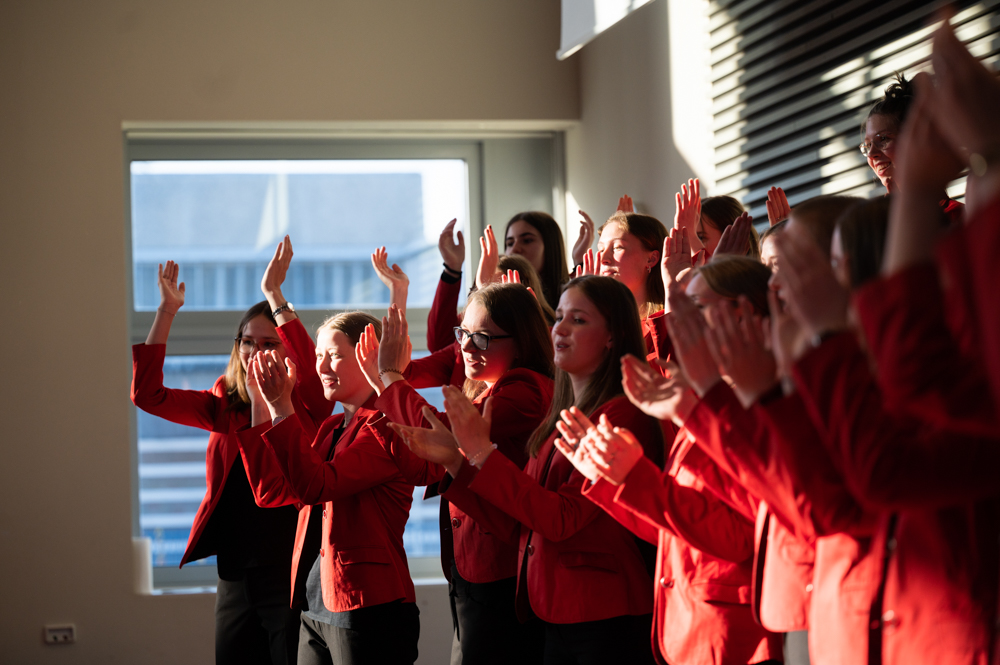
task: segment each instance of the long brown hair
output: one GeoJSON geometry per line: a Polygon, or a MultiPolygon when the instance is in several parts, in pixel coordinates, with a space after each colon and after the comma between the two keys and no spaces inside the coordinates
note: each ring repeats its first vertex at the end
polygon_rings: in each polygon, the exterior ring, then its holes
{"type": "Polygon", "coordinates": [[[553,400],[546,418],[532,434],[527,445],[527,452],[534,458],[555,429],[561,411],[574,405],[589,416],[599,407],[613,398],[623,394],[620,359],[627,353],[644,359],[646,350],[636,301],[630,290],[623,284],[609,277],[595,276],[584,276],[573,279],[565,286],[564,291],[574,288],[579,290],[595,307],[604,319],[612,338],[612,348],[608,350],[597,369],[591,374],[587,386],[580,395],[575,395],[570,377],[564,370],[556,368],[553,400]]]}
{"type": "MultiPolygon", "coordinates": [[[[706,197],[701,203],[702,220],[717,230],[721,233],[746,211],[742,204],[732,196],[719,195],[721,196],[706,197]]],[[[761,239],[756,229],[751,225],[749,246],[744,255],[760,259],[760,245],[761,239]]]]}
{"type": "Polygon", "coordinates": [[[544,292],[538,274],[527,259],[519,255],[504,255],[499,257],[498,264],[498,269],[505,274],[507,270],[516,270],[520,273],[521,283],[525,286],[531,288],[538,298],[538,303],[542,310],[546,323],[550,326],[554,323],[555,315],[553,308],[544,297],[544,292]]]}
{"type": "Polygon", "coordinates": [[[769,288],[768,283],[772,271],[758,260],[747,256],[729,255],[724,254],[715,257],[707,264],[697,269],[694,274],[701,276],[712,290],[721,296],[735,300],[741,295],[745,295],[752,305],[756,313],[765,316],[770,315],[767,297],[769,288]]]}
{"type": "MultiPolygon", "coordinates": [[[[651,216],[634,213],[627,213],[618,211],[605,222],[598,231],[599,236],[610,223],[616,223],[620,225],[623,232],[630,233],[639,240],[647,251],[654,251],[661,252],[664,240],[668,234],[666,227],[657,219],[651,216]]],[[[645,284],[647,302],[638,304],[646,307],[646,315],[663,309],[665,294],[664,286],[657,262],[649,272],[645,284]]]]}
{"type": "Polygon", "coordinates": [[[516,214],[507,223],[504,233],[504,248],[506,248],[506,242],[507,232],[512,224],[519,221],[523,221],[537,230],[541,237],[544,245],[543,265],[538,274],[542,287],[542,292],[538,295],[543,296],[553,310],[557,307],[562,288],[569,278],[566,254],[562,231],[555,219],[547,213],[538,211],[529,211],[516,214]]]}
{"type": "Polygon", "coordinates": [[[240,359],[239,340],[250,321],[262,315],[277,328],[277,324],[267,301],[262,301],[249,308],[244,314],[237,329],[229,361],[224,376],[224,380],[229,411],[240,411],[250,407],[250,400],[246,385],[246,372],[240,359]]]}
{"type": "MultiPolygon", "coordinates": [[[[479,303],[487,313],[489,320],[507,334],[512,335],[516,351],[511,368],[525,368],[551,378],[554,372],[553,359],[553,347],[539,301],[523,285],[511,284],[491,284],[470,295],[466,308],[474,302],[479,303]]],[[[471,400],[485,390],[485,383],[467,378],[462,389],[471,400]]]]}

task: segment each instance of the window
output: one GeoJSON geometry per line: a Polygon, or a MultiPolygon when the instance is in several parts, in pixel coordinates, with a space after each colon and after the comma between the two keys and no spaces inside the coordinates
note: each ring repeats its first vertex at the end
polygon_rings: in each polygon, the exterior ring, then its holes
{"type": "MultiPolygon", "coordinates": [[[[127,218],[130,237],[130,327],[133,343],[144,342],[160,299],[156,284],[157,265],[170,259],[178,262],[187,300],[172,325],[163,378],[168,388],[209,389],[225,369],[236,326],[245,309],[263,299],[259,282],[276,245],[287,232],[291,237],[295,253],[283,290],[310,332],[332,311],[357,308],[384,315],[389,293],[371,269],[370,254],[379,245],[410,275],[408,316],[415,357],[425,354],[425,325],[441,266],[437,243],[441,228],[455,217],[467,243],[466,277],[478,255],[478,242],[485,219],[501,227],[514,212],[531,208],[554,212],[562,192],[555,167],[561,142],[552,134],[483,140],[403,140],[383,141],[226,137],[195,138],[173,132],[126,131],[127,218]]],[[[205,492],[206,431],[174,424],[136,410],[134,459],[133,532],[151,538],[155,588],[215,586],[215,557],[194,562],[178,570],[195,514],[205,492]]],[[[424,488],[416,488],[404,542],[414,578],[440,578],[438,500],[423,501],[424,488]]],[[[421,391],[432,404],[442,406],[439,389],[421,391]]]]}

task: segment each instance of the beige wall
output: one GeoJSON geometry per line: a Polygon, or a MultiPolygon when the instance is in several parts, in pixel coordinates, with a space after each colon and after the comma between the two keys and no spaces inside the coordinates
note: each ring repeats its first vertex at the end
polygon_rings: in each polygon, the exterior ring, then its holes
{"type": "MultiPolygon", "coordinates": [[[[579,206],[590,214],[599,225],[613,212],[621,195],[627,193],[635,199],[637,210],[655,216],[670,228],[674,212],[674,195],[681,183],[695,174],[675,147],[671,119],[671,84],[668,36],[668,5],[666,0],[658,0],[634,12],[586,46],[573,58],[580,58],[581,124],[567,133],[567,189],[579,206]]],[[[574,234],[579,217],[569,200],[566,214],[574,234]]]]}
{"type": "MultiPolygon", "coordinates": [[[[3,335],[4,365],[0,387],[3,461],[0,466],[0,658],[5,663],[212,663],[214,596],[140,597],[132,593],[128,384],[130,372],[127,336],[121,122],[126,121],[249,121],[571,119],[579,117],[577,62],[557,63],[559,0],[466,1],[344,0],[169,0],[164,2],[11,0],[0,3],[0,218],[4,241],[0,269],[9,324],[3,335]],[[78,630],[78,644],[58,648],[41,645],[43,624],[74,621],[78,630]]],[[[424,614],[425,632],[435,624],[424,614]]]]}

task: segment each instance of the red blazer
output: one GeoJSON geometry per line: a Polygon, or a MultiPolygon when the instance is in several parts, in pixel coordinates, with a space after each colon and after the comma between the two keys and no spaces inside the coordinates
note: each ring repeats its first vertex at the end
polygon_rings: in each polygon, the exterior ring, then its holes
{"type": "Polygon", "coordinates": [[[375,410],[373,398],[359,410],[335,443],[331,434],[344,423],[343,413],[328,417],[313,440],[304,433],[296,414],[272,428],[268,423],[238,432],[253,484],[262,489],[269,505],[282,502],[302,504],[292,561],[292,607],[298,606],[304,597],[306,577],[313,558],[305,547],[310,514],[314,505],[324,503],[320,551],[323,601],[329,611],[338,612],[395,601],[416,602],[402,538],[412,498],[412,485],[404,480],[386,451],[393,434],[384,415],[375,410]],[[333,458],[327,461],[332,446],[333,458]]]}
{"type": "Polygon", "coordinates": [[[452,335],[452,343],[423,358],[413,359],[403,372],[404,378],[416,389],[450,385],[461,388],[464,384],[466,378],[464,361],[462,357],[460,345],[452,335]]]}
{"type": "Polygon", "coordinates": [[[455,342],[453,329],[457,324],[458,319],[457,315],[458,303],[461,293],[461,279],[453,283],[449,283],[440,278],[437,287],[428,316],[427,331],[427,349],[433,352],[443,349],[455,342]]]}
{"type": "MultiPolygon", "coordinates": [[[[634,536],[579,492],[585,479],[554,446],[554,433],[522,470],[503,455],[490,454],[479,471],[465,463],[457,478],[446,475],[440,484],[441,494],[475,519],[492,533],[519,545],[516,610],[523,622],[533,613],[546,622],[562,624],[601,620],[624,615],[641,615],[653,612],[650,578],[634,536]]],[[[606,413],[612,421],[630,429],[644,442],[659,441],[657,422],[641,413],[623,397],[617,397],[599,407],[590,418],[606,413]]],[[[647,455],[658,451],[647,449],[647,455]]]]}
{"type": "MultiPolygon", "coordinates": [[[[222,494],[230,469],[239,456],[236,430],[250,423],[250,410],[229,411],[224,378],[219,378],[210,391],[170,389],[163,386],[163,367],[166,345],[133,345],[133,378],[131,390],[132,401],[139,409],[176,423],[210,431],[206,455],[206,480],[207,490],[194,519],[187,546],[180,565],[216,554],[215,533],[210,518],[222,494]]],[[[299,319],[276,328],[287,352],[300,369],[292,398],[297,412],[305,415],[303,426],[314,434],[319,424],[332,412],[333,405],[325,399],[321,383],[314,369],[315,345],[299,319]]]]}
{"type": "MultiPolygon", "coordinates": [[[[553,391],[553,380],[531,370],[519,368],[509,371],[473,401],[480,411],[487,398],[492,398],[492,423],[490,435],[499,452],[521,469],[529,460],[524,448],[528,439],[547,414],[553,391]]],[[[517,545],[495,535],[456,505],[452,503],[449,507],[452,529],[442,532],[442,558],[446,559],[453,551],[456,566],[461,576],[470,582],[483,583],[514,577],[517,571],[517,545]]],[[[404,382],[394,382],[378,398],[374,404],[392,421],[406,425],[428,427],[420,409],[429,404],[404,382]]],[[[406,478],[416,485],[438,483],[446,475],[442,466],[429,464],[418,458],[403,444],[395,446],[389,451],[406,478]]],[[[434,412],[447,425],[447,414],[434,412]]],[[[450,561],[446,561],[445,574],[450,576],[450,561]]]]}
{"type": "Polygon", "coordinates": [[[641,459],[619,488],[603,480],[586,489],[585,494],[640,537],[658,542],[653,641],[658,660],[676,665],[743,664],[781,657],[781,636],[766,631],[754,622],[750,608],[752,559],[754,551],[754,529],[749,517],[757,505],[734,489],[722,489],[714,493],[710,486],[724,488],[727,481],[694,443],[683,429],[671,448],[667,470],[662,472],[646,459],[641,459]]]}
{"type": "Polygon", "coordinates": [[[1000,198],[996,198],[963,228],[957,230],[955,242],[958,247],[951,251],[943,251],[939,257],[939,264],[946,277],[950,273],[955,276],[949,282],[962,292],[972,294],[972,316],[980,343],[979,350],[985,363],[986,373],[991,383],[995,407],[1000,411],[1000,309],[996,304],[996,290],[1000,280],[1000,266],[997,259],[1000,255],[1000,198]],[[968,266],[965,272],[961,270],[963,264],[968,266]]]}
{"type": "Polygon", "coordinates": [[[863,502],[901,510],[894,534],[889,532],[889,519],[883,520],[872,548],[878,559],[890,562],[887,570],[875,565],[885,589],[880,622],[875,622],[870,637],[870,649],[880,650],[885,663],[935,662],[950,663],[986,663],[991,649],[997,608],[998,573],[1000,569],[997,535],[1000,531],[1000,507],[995,499],[974,499],[997,494],[996,463],[1000,441],[986,433],[934,428],[904,415],[888,413],[864,355],[852,335],[842,333],[804,356],[794,367],[795,379],[808,409],[818,426],[828,431],[832,454],[839,455],[849,487],[863,502]]]}

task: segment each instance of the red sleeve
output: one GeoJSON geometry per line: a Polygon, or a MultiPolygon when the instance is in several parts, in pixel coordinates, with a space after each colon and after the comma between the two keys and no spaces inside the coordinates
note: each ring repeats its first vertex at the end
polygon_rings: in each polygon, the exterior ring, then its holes
{"type": "Polygon", "coordinates": [[[412,360],[403,373],[404,378],[415,388],[426,388],[443,386],[451,384],[460,387],[464,379],[464,366],[462,370],[462,382],[455,384],[456,365],[461,362],[461,354],[459,345],[452,336],[452,343],[423,358],[412,360]]]}
{"type": "Polygon", "coordinates": [[[636,536],[654,545],[658,545],[659,535],[659,529],[613,500],[619,488],[603,478],[599,478],[596,483],[585,482],[581,492],[585,496],[603,509],[618,522],[627,528],[636,536]]]}
{"type": "Polygon", "coordinates": [[[452,284],[440,278],[434,297],[427,321],[427,349],[433,352],[443,349],[455,341],[453,329],[457,324],[457,311],[461,288],[461,280],[460,278],[452,284]]]}
{"type": "Polygon", "coordinates": [[[676,478],[660,470],[644,457],[633,468],[615,494],[614,501],[655,527],[673,533],[694,548],[717,558],[738,563],[748,560],[754,554],[754,524],[703,487],[697,480],[682,468],[676,478]]]}
{"type": "Polygon", "coordinates": [[[134,404],[145,412],[179,424],[226,434],[229,428],[229,419],[225,417],[226,400],[222,395],[221,377],[211,391],[182,390],[166,388],[163,384],[163,368],[166,344],[137,344],[132,346],[133,360],[133,379],[131,389],[131,397],[134,404]]]}
{"type": "Polygon", "coordinates": [[[458,477],[453,479],[449,474],[445,474],[438,488],[438,493],[471,517],[481,528],[514,546],[519,546],[520,523],[509,515],[484,499],[470,489],[469,485],[477,475],[477,470],[464,459],[458,477]]]}
{"type": "MultiPolygon", "coordinates": [[[[304,434],[297,415],[292,415],[262,435],[279,468],[287,480],[291,491],[303,504],[314,505],[328,501],[337,501],[367,489],[400,478],[399,469],[386,451],[385,434],[368,424],[362,424],[353,441],[342,443],[343,448],[336,451],[332,461],[326,462],[304,434]]],[[[320,429],[317,439],[329,437],[337,419],[330,418],[320,429]]]]}
{"type": "Polygon", "coordinates": [[[794,378],[807,408],[820,430],[827,432],[832,457],[843,465],[843,474],[853,494],[864,503],[885,509],[941,506],[997,494],[1000,489],[1000,440],[994,427],[954,429],[943,429],[909,418],[890,416],[884,408],[881,395],[870,372],[866,357],[851,333],[841,333],[805,355],[793,368],[794,378]]]}
{"type": "Polygon", "coordinates": [[[316,429],[332,414],[334,404],[325,398],[321,381],[316,371],[315,344],[299,319],[296,318],[277,328],[277,332],[285,347],[288,355],[296,365],[297,373],[296,392],[304,407],[307,415],[316,429]]]}
{"type": "Polygon", "coordinates": [[[236,433],[242,459],[255,500],[258,506],[266,508],[273,508],[300,503],[280,470],[273,455],[261,437],[271,428],[270,423],[264,423],[255,427],[240,428],[236,433]]]}
{"type": "MultiPolygon", "coordinates": [[[[854,299],[854,304],[864,330],[866,341],[877,366],[877,377],[885,410],[895,413],[905,413],[936,426],[946,426],[968,420],[984,422],[996,421],[994,406],[988,396],[988,383],[978,362],[972,362],[964,357],[946,322],[945,300],[936,268],[931,262],[910,267],[886,278],[877,279],[861,288],[854,299]]],[[[970,309],[959,302],[953,302],[956,317],[962,317],[970,309]]],[[[965,295],[953,289],[953,293],[959,300],[965,295]]]]}
{"type": "MultiPolygon", "coordinates": [[[[584,478],[575,468],[555,490],[544,487],[504,456],[490,455],[470,485],[472,490],[530,529],[555,542],[565,540],[580,531],[596,517],[600,509],[581,494],[584,478]]],[[[642,442],[647,456],[662,449],[662,442],[657,421],[643,414],[623,397],[618,397],[604,404],[590,416],[593,421],[603,412],[614,425],[626,427],[642,442]]],[[[557,449],[552,452],[555,457],[551,464],[555,465],[555,459],[563,457],[557,449]]]]}

